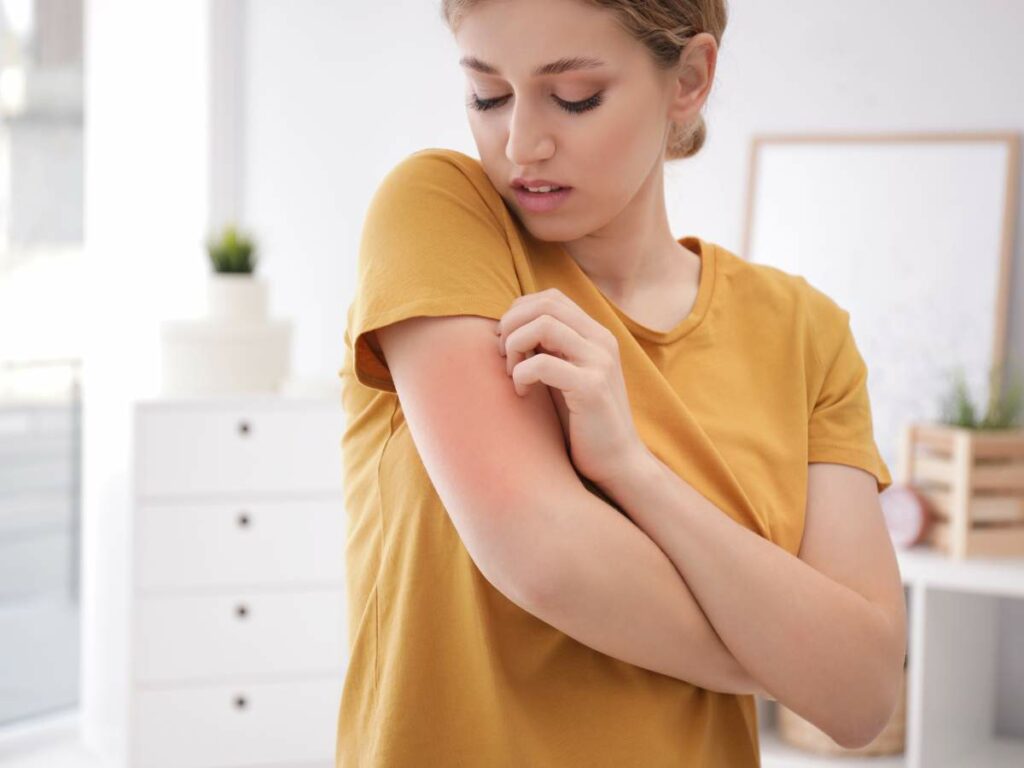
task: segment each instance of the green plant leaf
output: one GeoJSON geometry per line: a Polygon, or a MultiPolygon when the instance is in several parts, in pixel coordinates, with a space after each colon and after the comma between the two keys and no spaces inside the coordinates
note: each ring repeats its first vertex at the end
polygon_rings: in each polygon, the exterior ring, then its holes
{"type": "Polygon", "coordinates": [[[232,273],[241,274],[254,272],[256,264],[256,247],[253,239],[240,231],[235,224],[231,223],[222,228],[219,236],[210,235],[207,240],[206,245],[213,270],[218,273],[232,273]]]}
{"type": "Polygon", "coordinates": [[[952,389],[942,401],[940,422],[947,425],[972,428],[976,427],[976,410],[969,391],[963,366],[957,366],[954,370],[952,376],[952,389]]]}
{"type": "Polygon", "coordinates": [[[993,365],[989,372],[989,392],[984,415],[979,418],[977,408],[971,398],[963,366],[958,366],[953,373],[951,389],[941,403],[941,415],[939,421],[944,424],[972,429],[982,429],[991,430],[1015,428],[1024,409],[1024,382],[1017,371],[1005,392],[1001,386],[1002,374],[1002,366],[998,363],[993,365]]]}

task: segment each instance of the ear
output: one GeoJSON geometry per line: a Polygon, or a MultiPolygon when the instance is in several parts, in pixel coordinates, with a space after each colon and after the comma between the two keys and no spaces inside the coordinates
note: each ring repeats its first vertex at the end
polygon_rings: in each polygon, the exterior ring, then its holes
{"type": "Polygon", "coordinates": [[[679,63],[673,72],[673,93],[669,106],[668,118],[679,125],[688,125],[696,116],[702,107],[713,84],[717,60],[718,47],[714,37],[710,33],[702,32],[693,37],[681,51],[679,63]]]}

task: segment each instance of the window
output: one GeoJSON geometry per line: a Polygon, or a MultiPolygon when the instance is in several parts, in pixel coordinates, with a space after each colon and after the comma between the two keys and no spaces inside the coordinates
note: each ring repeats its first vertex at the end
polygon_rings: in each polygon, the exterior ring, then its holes
{"type": "Polygon", "coordinates": [[[83,230],[83,0],[0,0],[0,680],[0,726],[78,705],[79,652],[79,486],[80,460],[78,380],[81,352],[74,288],[80,284],[83,230]]]}

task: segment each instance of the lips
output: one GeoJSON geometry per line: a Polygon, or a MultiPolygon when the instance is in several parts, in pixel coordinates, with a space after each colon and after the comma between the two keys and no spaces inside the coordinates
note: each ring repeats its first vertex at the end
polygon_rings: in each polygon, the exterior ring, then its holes
{"type": "Polygon", "coordinates": [[[513,191],[521,208],[532,213],[547,213],[555,210],[565,202],[572,192],[572,188],[565,188],[549,192],[541,192],[535,193],[520,187],[515,187],[513,191]]]}
{"type": "Polygon", "coordinates": [[[572,188],[568,185],[556,181],[544,179],[529,179],[518,177],[512,180],[512,186],[516,188],[523,188],[528,187],[537,188],[546,186],[566,188],[572,188]]]}

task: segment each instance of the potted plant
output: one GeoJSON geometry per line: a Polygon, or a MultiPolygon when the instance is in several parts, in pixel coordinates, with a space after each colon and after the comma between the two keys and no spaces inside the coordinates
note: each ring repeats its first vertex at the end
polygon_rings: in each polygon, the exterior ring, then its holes
{"type": "Polygon", "coordinates": [[[995,430],[1012,429],[1018,424],[1024,404],[1024,386],[1017,371],[1009,388],[1004,392],[1001,386],[1002,366],[996,365],[990,369],[989,382],[989,394],[985,412],[979,419],[978,409],[971,396],[962,365],[958,367],[953,372],[950,391],[942,401],[939,422],[946,425],[976,430],[995,430]]]}
{"type": "Polygon", "coordinates": [[[1001,385],[1003,367],[997,364],[990,369],[988,398],[983,412],[970,393],[962,365],[953,371],[950,388],[940,405],[940,414],[936,422],[907,424],[904,429],[899,474],[903,483],[912,487],[927,503],[933,522],[928,528],[926,542],[958,559],[973,556],[1024,556],[1024,428],[1020,424],[1024,399],[1024,388],[1019,371],[1015,371],[1009,386],[1004,390],[1001,385]]]}
{"type": "Polygon", "coordinates": [[[230,322],[262,320],[267,314],[268,289],[265,281],[255,275],[257,258],[256,247],[252,237],[239,231],[235,224],[227,224],[218,235],[208,237],[206,246],[213,272],[209,275],[207,300],[210,319],[230,322]]]}
{"type": "Polygon", "coordinates": [[[292,325],[290,320],[271,318],[268,313],[268,285],[255,274],[257,248],[252,237],[243,233],[234,224],[229,224],[207,238],[206,247],[212,269],[207,281],[207,313],[205,317],[165,321],[162,326],[162,393],[169,396],[184,396],[247,392],[270,392],[281,391],[289,374],[291,351],[292,325]]]}

